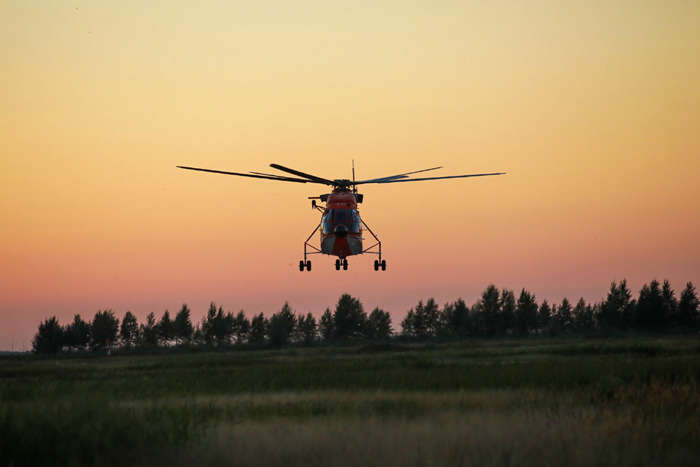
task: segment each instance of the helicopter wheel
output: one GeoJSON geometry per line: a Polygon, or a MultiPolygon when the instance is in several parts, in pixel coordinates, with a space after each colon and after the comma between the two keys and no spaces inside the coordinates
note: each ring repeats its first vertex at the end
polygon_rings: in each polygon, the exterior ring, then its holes
{"type": "Polygon", "coordinates": [[[335,262],[335,268],[336,270],[340,270],[341,264],[340,260],[338,259],[336,259],[335,262]]]}
{"type": "Polygon", "coordinates": [[[303,272],[305,267],[305,264],[303,260],[300,260],[299,263],[299,270],[303,272]]]}
{"type": "Polygon", "coordinates": [[[374,260],[374,270],[377,271],[379,270],[379,267],[380,265],[378,260],[374,260]]]}
{"type": "Polygon", "coordinates": [[[381,262],[381,267],[382,271],[385,271],[386,269],[386,262],[387,261],[383,260],[381,262]]]}
{"type": "Polygon", "coordinates": [[[347,270],[348,268],[348,263],[347,259],[343,259],[342,265],[343,269],[343,270],[347,270]]]}
{"type": "Polygon", "coordinates": [[[311,271],[311,262],[312,261],[308,260],[306,262],[306,269],[309,271],[311,271]]]}

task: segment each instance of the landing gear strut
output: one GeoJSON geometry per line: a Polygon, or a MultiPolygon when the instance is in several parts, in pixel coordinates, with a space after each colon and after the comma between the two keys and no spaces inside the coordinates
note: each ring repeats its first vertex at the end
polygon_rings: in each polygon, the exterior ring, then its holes
{"type": "Polygon", "coordinates": [[[305,260],[300,260],[299,265],[299,269],[300,271],[304,271],[304,269],[311,271],[311,261],[309,260],[303,261],[305,260]]]}

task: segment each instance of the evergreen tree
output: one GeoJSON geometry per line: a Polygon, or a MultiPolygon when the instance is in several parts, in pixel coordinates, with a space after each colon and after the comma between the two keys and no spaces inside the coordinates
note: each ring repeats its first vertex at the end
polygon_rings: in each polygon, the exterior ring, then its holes
{"type": "Polygon", "coordinates": [[[329,308],[326,309],[321,318],[319,328],[322,339],[326,342],[330,342],[334,338],[335,334],[335,328],[333,316],[329,308]]]}
{"type": "Polygon", "coordinates": [[[116,317],[111,309],[99,311],[95,314],[91,327],[91,333],[93,346],[96,348],[100,348],[112,344],[115,340],[117,336],[119,328],[119,321],[116,317]]]}
{"type": "Polygon", "coordinates": [[[689,281],[681,294],[680,302],[679,302],[677,319],[679,325],[689,328],[696,328],[700,322],[698,319],[699,310],[699,302],[694,285],[689,281]]]}
{"type": "Polygon", "coordinates": [[[187,342],[191,339],[194,331],[190,316],[191,312],[187,305],[183,303],[182,307],[175,317],[173,324],[173,334],[179,343],[187,342]]]}
{"type": "Polygon", "coordinates": [[[123,344],[127,346],[131,346],[135,345],[138,339],[138,333],[139,329],[136,317],[128,310],[125,314],[121,324],[120,333],[120,337],[123,344]]]}
{"type": "Polygon", "coordinates": [[[614,280],[611,284],[606,300],[602,302],[597,318],[598,321],[602,327],[621,329],[626,329],[634,326],[635,319],[634,312],[634,303],[631,299],[631,293],[627,286],[626,280],[622,280],[618,285],[614,280]]]}
{"type": "Polygon", "coordinates": [[[266,338],[267,333],[268,323],[263,314],[261,313],[254,317],[251,322],[251,328],[250,332],[249,341],[251,344],[260,345],[264,343],[266,338]]]}
{"type": "Polygon", "coordinates": [[[584,299],[580,298],[573,310],[572,314],[573,316],[573,329],[578,332],[589,332],[593,330],[594,326],[593,310],[591,306],[587,305],[584,299]]]}
{"type": "Polygon", "coordinates": [[[205,318],[203,318],[201,326],[203,336],[206,344],[211,345],[215,341],[216,337],[217,308],[214,302],[211,302],[205,318]]]}
{"type": "Polygon", "coordinates": [[[269,321],[269,334],[270,344],[276,347],[280,347],[289,343],[297,321],[294,313],[288,303],[285,303],[280,311],[272,315],[269,321]]]}
{"type": "Polygon", "coordinates": [[[651,331],[658,331],[664,329],[666,324],[666,319],[663,294],[658,280],[652,280],[649,285],[646,284],[642,287],[637,304],[637,322],[641,328],[651,331]]]}
{"type": "Polygon", "coordinates": [[[402,335],[408,337],[416,337],[416,332],[414,327],[415,317],[415,313],[413,309],[410,309],[407,314],[407,315],[401,323],[402,331],[402,335]]]}
{"type": "Polygon", "coordinates": [[[300,333],[301,338],[301,342],[305,345],[309,346],[314,344],[317,338],[318,334],[318,329],[316,321],[312,314],[308,313],[306,317],[300,316],[298,320],[298,326],[300,333]]]}
{"type": "Polygon", "coordinates": [[[90,335],[90,324],[84,321],[79,314],[76,314],[72,323],[66,327],[64,331],[65,341],[65,345],[75,348],[84,349],[89,345],[91,336],[90,335]]]}
{"type": "Polygon", "coordinates": [[[367,324],[366,337],[371,340],[384,340],[389,338],[392,332],[391,325],[391,318],[388,312],[386,312],[377,307],[370,313],[367,324]]]}
{"type": "Polygon", "coordinates": [[[38,331],[33,340],[33,350],[35,353],[48,354],[56,353],[60,351],[64,344],[64,331],[58,322],[57,318],[54,316],[40,323],[38,331]]]}
{"type": "Polygon", "coordinates": [[[152,347],[157,346],[158,342],[158,331],[154,313],[150,312],[146,318],[146,322],[141,325],[141,329],[140,333],[143,345],[145,346],[152,347]]]}
{"type": "Polygon", "coordinates": [[[540,306],[538,312],[538,327],[543,330],[549,329],[552,310],[547,300],[545,299],[540,306]]]}
{"type": "Polygon", "coordinates": [[[491,283],[482,294],[481,299],[475,305],[475,309],[478,320],[477,326],[479,334],[483,336],[493,336],[500,332],[501,328],[500,317],[500,307],[501,303],[499,290],[491,283]]]}
{"type": "Polygon", "coordinates": [[[513,332],[516,325],[516,317],[515,313],[516,309],[516,303],[513,291],[511,290],[503,289],[501,293],[500,304],[500,316],[498,326],[498,334],[513,332]]]}
{"type": "Polygon", "coordinates": [[[520,335],[526,335],[538,327],[538,307],[534,295],[530,293],[523,288],[519,297],[515,311],[516,333],[520,335]]]}
{"type": "Polygon", "coordinates": [[[339,340],[352,339],[358,337],[362,337],[366,324],[367,317],[359,300],[347,294],[343,294],[339,300],[334,313],[335,335],[334,337],[339,340]]]}
{"type": "Polygon", "coordinates": [[[174,327],[173,322],[170,317],[169,311],[165,310],[157,326],[158,335],[160,342],[166,346],[168,346],[171,341],[174,337],[174,327]]]}
{"type": "Polygon", "coordinates": [[[240,344],[246,341],[247,338],[250,331],[250,322],[242,310],[236,315],[234,327],[234,333],[236,337],[236,342],[240,344]]]}
{"type": "Polygon", "coordinates": [[[679,304],[677,298],[675,297],[675,293],[668,280],[664,280],[662,288],[663,314],[665,318],[666,324],[677,323],[678,306],[679,304]]]}
{"type": "Polygon", "coordinates": [[[443,308],[440,321],[442,330],[441,334],[462,337],[466,337],[470,332],[470,322],[469,309],[464,301],[461,298],[452,304],[446,304],[443,308]]]}

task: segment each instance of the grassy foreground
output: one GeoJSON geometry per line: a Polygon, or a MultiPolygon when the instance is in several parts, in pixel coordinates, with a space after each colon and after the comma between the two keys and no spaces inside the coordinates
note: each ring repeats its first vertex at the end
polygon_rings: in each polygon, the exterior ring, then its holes
{"type": "Polygon", "coordinates": [[[46,359],[0,357],[0,465],[308,465],[312,466],[393,465],[693,465],[700,463],[700,338],[680,338],[599,340],[533,340],[475,341],[434,345],[389,345],[260,351],[46,359]]]}

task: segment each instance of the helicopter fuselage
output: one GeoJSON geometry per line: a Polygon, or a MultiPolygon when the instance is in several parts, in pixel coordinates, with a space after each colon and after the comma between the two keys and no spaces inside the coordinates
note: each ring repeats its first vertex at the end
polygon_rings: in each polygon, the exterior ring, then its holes
{"type": "Polygon", "coordinates": [[[327,196],[325,209],[322,215],[320,232],[321,238],[321,253],[329,255],[338,256],[341,260],[349,256],[363,253],[362,236],[362,222],[357,207],[357,195],[350,190],[337,190],[327,196]]]}

